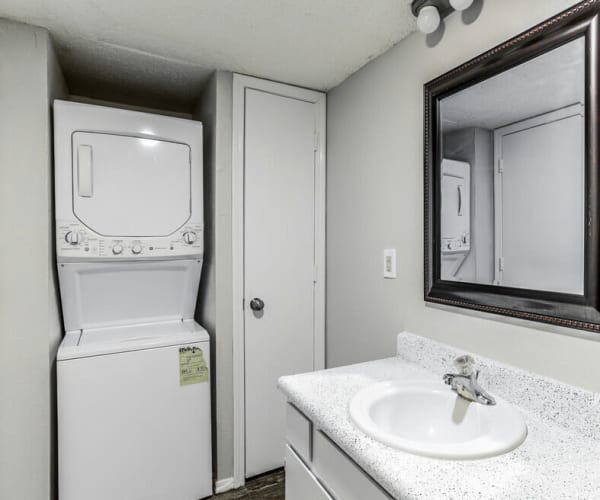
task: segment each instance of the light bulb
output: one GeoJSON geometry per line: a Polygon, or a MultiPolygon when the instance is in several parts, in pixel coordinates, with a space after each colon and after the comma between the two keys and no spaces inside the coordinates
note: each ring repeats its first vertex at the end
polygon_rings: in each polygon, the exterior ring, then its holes
{"type": "Polygon", "coordinates": [[[450,0],[450,4],[452,8],[458,11],[462,11],[467,9],[473,4],[473,0],[450,0]]]}
{"type": "Polygon", "coordinates": [[[425,34],[429,34],[436,31],[440,24],[440,16],[439,12],[437,8],[433,6],[425,6],[420,9],[417,19],[417,25],[420,31],[425,34]]]}

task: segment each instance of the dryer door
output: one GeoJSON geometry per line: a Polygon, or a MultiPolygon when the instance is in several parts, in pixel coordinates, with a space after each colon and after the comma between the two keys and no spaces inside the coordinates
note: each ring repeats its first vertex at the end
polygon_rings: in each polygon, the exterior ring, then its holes
{"type": "Polygon", "coordinates": [[[191,215],[191,173],[190,146],[180,143],[101,133],[75,132],[72,137],[73,201],[73,210],[76,217],[91,230],[103,236],[121,237],[126,236],[147,237],[166,236],[173,233],[187,222],[191,215]]]}

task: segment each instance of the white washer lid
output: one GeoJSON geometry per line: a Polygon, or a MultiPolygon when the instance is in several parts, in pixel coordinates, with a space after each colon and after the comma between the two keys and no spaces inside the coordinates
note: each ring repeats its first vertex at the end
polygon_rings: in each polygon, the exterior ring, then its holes
{"type": "Polygon", "coordinates": [[[154,324],[192,319],[194,315],[202,264],[200,259],[166,260],[119,262],[80,262],[60,263],[58,267],[64,323],[66,332],[77,332],[84,330],[116,328],[125,325],[154,324]]]}
{"type": "Polygon", "coordinates": [[[209,342],[209,336],[205,329],[192,320],[132,325],[106,328],[91,329],[80,332],[72,332],[65,335],[57,353],[57,361],[126,352],[203,342],[209,342]]]}

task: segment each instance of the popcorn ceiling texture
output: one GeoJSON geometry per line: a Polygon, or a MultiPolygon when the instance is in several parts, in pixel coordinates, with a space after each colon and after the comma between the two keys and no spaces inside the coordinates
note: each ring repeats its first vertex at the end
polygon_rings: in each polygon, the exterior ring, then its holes
{"type": "Polygon", "coordinates": [[[293,403],[396,499],[600,499],[600,394],[577,388],[482,357],[474,356],[481,371],[480,380],[483,387],[516,405],[522,411],[528,427],[528,436],[523,444],[515,450],[497,457],[468,461],[456,461],[425,458],[393,449],[370,438],[356,428],[349,419],[348,406],[354,394],[369,384],[389,379],[438,379],[446,372],[453,371],[452,359],[465,352],[407,332],[398,335],[398,355],[393,358],[281,378],[278,386],[293,403]]]}
{"type": "Polygon", "coordinates": [[[410,0],[379,0],[372,2],[362,0],[294,1],[268,0],[181,0],[174,2],[159,0],[131,0],[120,2],[89,0],[52,0],[3,0],[0,4],[0,16],[47,28],[52,35],[71,93],[108,100],[123,99],[132,104],[150,105],[139,100],[145,95],[157,107],[173,108],[177,111],[190,110],[209,74],[216,69],[238,72],[326,91],[339,84],[363,65],[395,44],[415,30],[415,21],[410,10],[410,0]]]}

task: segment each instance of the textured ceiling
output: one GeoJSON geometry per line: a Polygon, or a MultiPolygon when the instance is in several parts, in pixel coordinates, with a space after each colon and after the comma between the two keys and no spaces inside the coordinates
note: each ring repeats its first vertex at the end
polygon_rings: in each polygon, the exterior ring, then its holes
{"type": "Polygon", "coordinates": [[[140,98],[154,100],[173,109],[189,109],[208,75],[216,69],[224,69],[322,90],[331,89],[370,60],[388,49],[415,29],[414,19],[410,12],[410,0],[87,0],[0,0],[0,16],[48,28],[55,42],[59,57],[72,92],[100,98],[124,98],[134,102],[140,98]]]}
{"type": "Polygon", "coordinates": [[[580,38],[491,78],[452,95],[442,100],[441,108],[444,131],[447,132],[463,128],[474,127],[493,129],[536,116],[577,103],[585,103],[585,46],[583,38],[580,38]]]}

